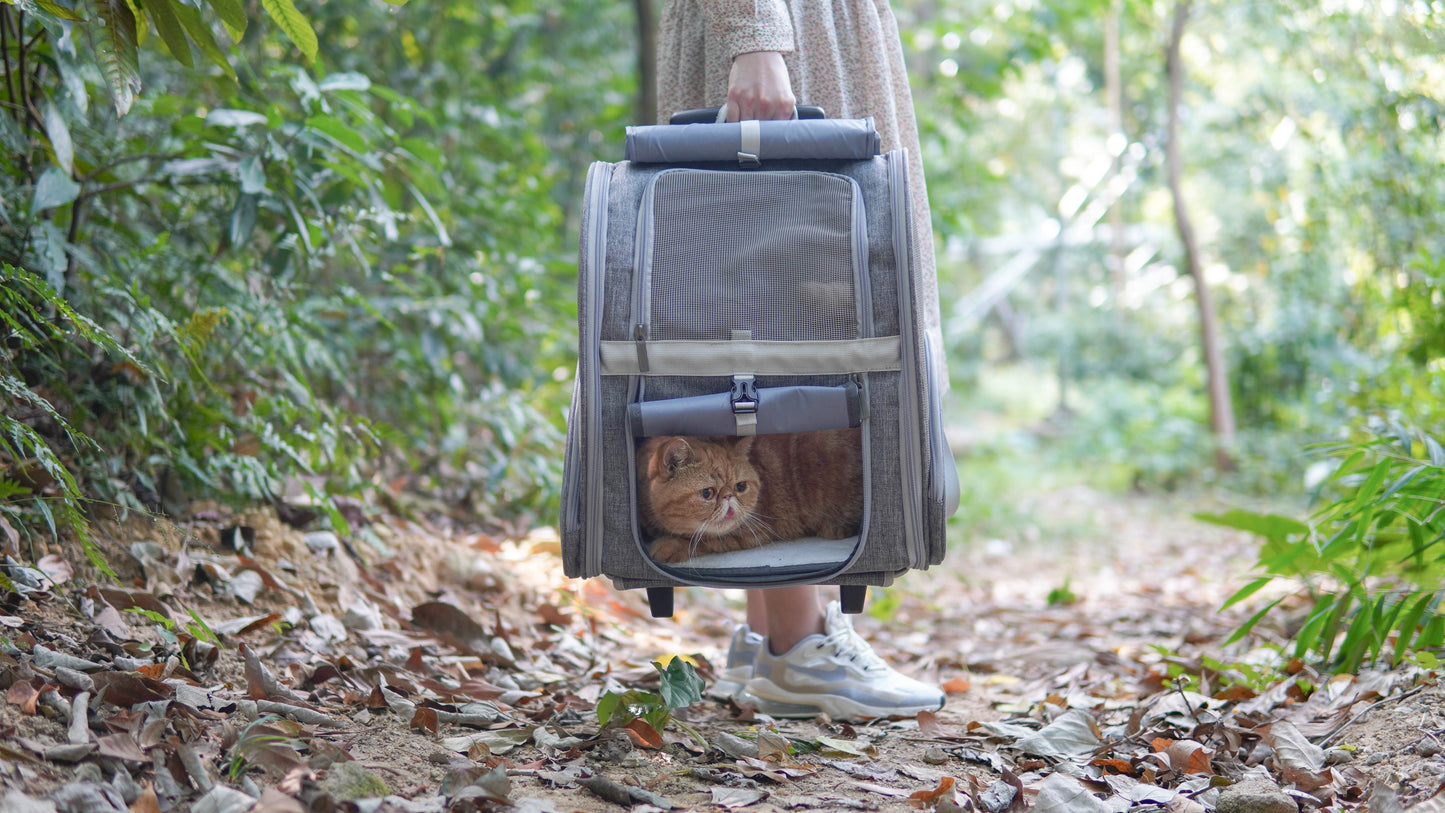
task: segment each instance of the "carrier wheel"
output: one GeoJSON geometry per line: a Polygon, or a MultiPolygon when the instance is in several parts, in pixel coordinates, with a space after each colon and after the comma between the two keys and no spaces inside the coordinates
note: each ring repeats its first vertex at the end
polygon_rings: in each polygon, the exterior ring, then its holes
{"type": "Polygon", "coordinates": [[[650,587],[646,590],[652,618],[666,618],[673,616],[673,587],[650,587]]]}
{"type": "Polygon", "coordinates": [[[860,614],[863,610],[867,593],[867,585],[840,585],[840,603],[843,614],[860,614]]]}

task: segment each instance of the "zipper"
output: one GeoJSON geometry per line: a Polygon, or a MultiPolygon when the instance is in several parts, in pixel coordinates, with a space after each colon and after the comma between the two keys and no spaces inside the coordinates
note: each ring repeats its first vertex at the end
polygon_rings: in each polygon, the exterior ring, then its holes
{"type": "Polygon", "coordinates": [[[868,241],[866,208],[861,188],[856,179],[848,178],[853,188],[853,270],[859,321],[858,326],[860,338],[872,338],[874,332],[871,299],[871,286],[867,273],[868,241]]]}
{"type": "Polygon", "coordinates": [[[914,319],[916,311],[911,282],[911,254],[908,250],[911,203],[908,197],[905,150],[897,149],[887,155],[893,226],[893,240],[899,291],[899,327],[901,343],[903,384],[900,388],[900,454],[903,471],[902,481],[904,490],[903,520],[912,568],[922,568],[927,562],[927,545],[922,528],[923,470],[919,459],[921,448],[920,411],[918,407],[918,371],[919,355],[914,319]]]}
{"type": "Polygon", "coordinates": [[[586,313],[587,321],[586,353],[589,360],[583,402],[587,407],[588,437],[590,449],[586,457],[584,526],[583,530],[584,576],[595,576],[602,572],[602,541],[603,471],[602,448],[603,424],[600,405],[600,375],[597,369],[606,269],[607,202],[614,165],[598,162],[589,177],[588,210],[593,214],[588,224],[587,247],[590,274],[586,313]]]}

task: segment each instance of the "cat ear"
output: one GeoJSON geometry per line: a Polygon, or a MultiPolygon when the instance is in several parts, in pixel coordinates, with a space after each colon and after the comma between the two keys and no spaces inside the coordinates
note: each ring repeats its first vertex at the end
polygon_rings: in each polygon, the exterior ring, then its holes
{"type": "Polygon", "coordinates": [[[733,443],[733,449],[735,453],[744,456],[748,455],[757,436],[743,436],[735,439],[733,443]]]}
{"type": "Polygon", "coordinates": [[[678,469],[693,461],[695,454],[685,437],[675,437],[663,443],[654,457],[652,467],[654,476],[662,474],[668,477],[675,475],[678,469]]]}

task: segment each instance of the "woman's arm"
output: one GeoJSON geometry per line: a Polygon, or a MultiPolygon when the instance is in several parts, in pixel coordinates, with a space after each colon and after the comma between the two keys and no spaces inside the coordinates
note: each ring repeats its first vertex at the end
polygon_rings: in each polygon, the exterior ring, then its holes
{"type": "Polygon", "coordinates": [[[784,0],[706,0],[703,4],[711,35],[732,58],[727,95],[727,121],[785,119],[791,117],[796,103],[782,54],[793,51],[794,43],[791,16],[784,0]]]}

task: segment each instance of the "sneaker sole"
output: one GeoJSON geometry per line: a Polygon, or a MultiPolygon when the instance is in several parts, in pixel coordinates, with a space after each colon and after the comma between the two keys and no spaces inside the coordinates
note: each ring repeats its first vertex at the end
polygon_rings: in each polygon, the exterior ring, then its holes
{"type": "Polygon", "coordinates": [[[835,720],[859,719],[864,720],[898,716],[903,717],[915,716],[922,711],[938,711],[943,704],[917,704],[910,706],[874,707],[837,695],[792,693],[777,686],[766,678],[754,678],[737,697],[738,702],[752,702],[761,713],[774,717],[791,718],[810,718],[822,713],[835,720]]]}

